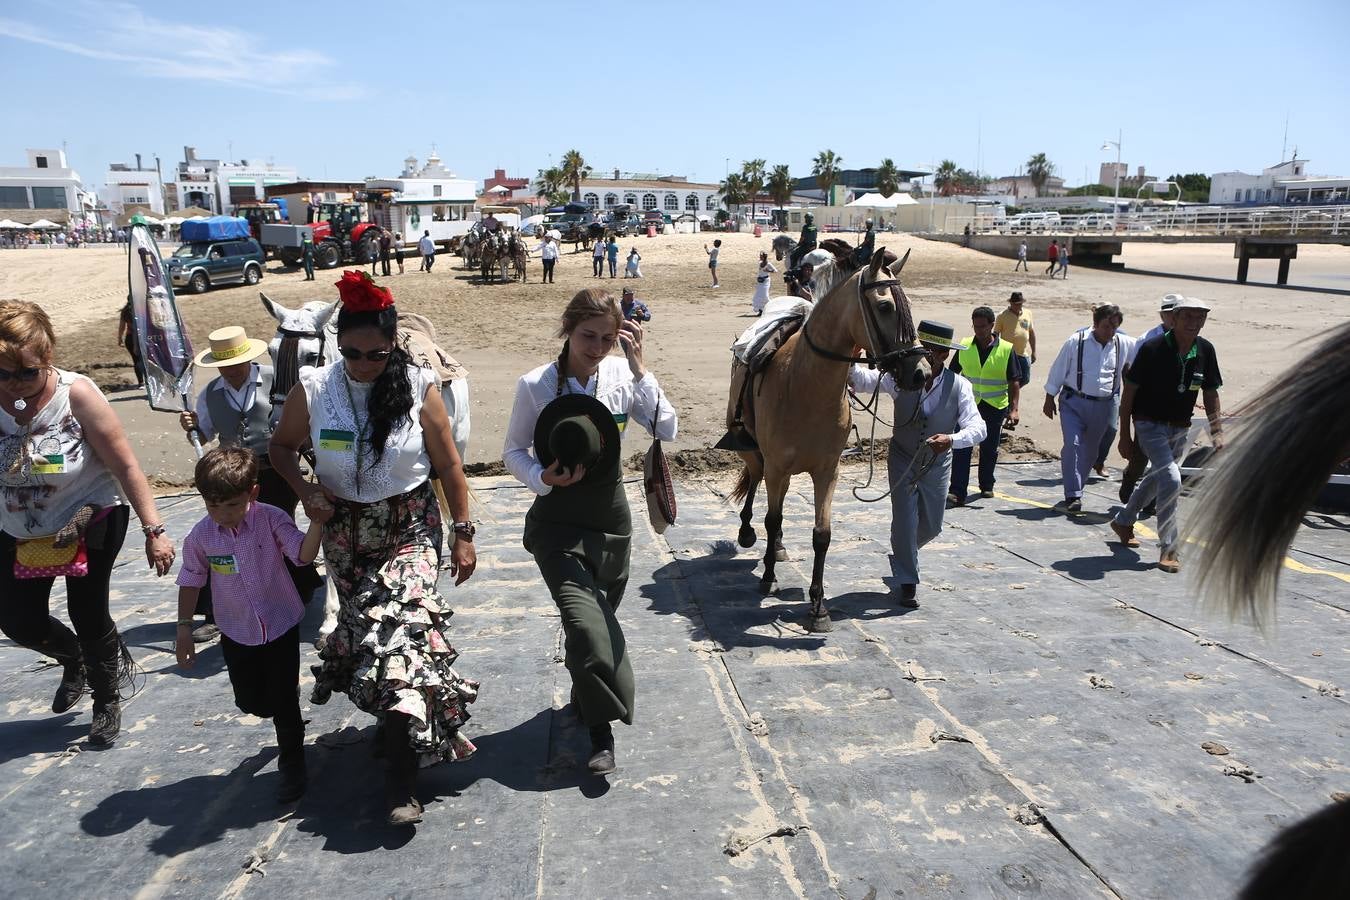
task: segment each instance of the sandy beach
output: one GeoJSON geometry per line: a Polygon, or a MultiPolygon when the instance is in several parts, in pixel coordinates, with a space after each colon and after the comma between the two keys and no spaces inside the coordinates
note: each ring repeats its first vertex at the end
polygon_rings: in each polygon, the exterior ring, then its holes
{"type": "MultiPolygon", "coordinates": [[[[1059,427],[1041,415],[1043,378],[1058,347],[1073,330],[1089,322],[1092,305],[1114,301],[1126,312],[1125,331],[1138,335],[1155,324],[1158,298],[1171,291],[1202,296],[1215,304],[1205,334],[1218,348],[1225,381],[1224,407],[1236,407],[1307,350],[1307,340],[1345,316],[1350,297],[1335,288],[1348,284],[1350,247],[1304,246],[1293,266],[1291,287],[1232,283],[1235,265],[1229,245],[1147,245],[1128,248],[1125,272],[1071,267],[1069,280],[1048,280],[1033,261],[1031,274],[1011,272],[1012,261],[906,234],[887,234],[877,242],[899,253],[914,250],[902,277],[916,316],[949,322],[968,335],[970,310],[981,304],[1001,311],[1011,290],[1022,290],[1036,321],[1039,355],[1017,435],[1029,437],[1040,452],[1058,453],[1059,427]]],[[[618,292],[625,279],[592,279],[589,254],[564,252],[552,285],[539,284],[539,262],[531,260],[530,282],[483,285],[453,257],[440,257],[433,274],[418,273],[414,257],[404,274],[384,279],[402,309],[427,315],[437,324],[443,345],[471,370],[473,431],[467,462],[481,464],[497,462],[517,377],[557,354],[557,318],[573,292],[598,282],[618,292]]],[[[654,312],[647,343],[648,362],[682,417],[676,451],[710,447],[722,434],[731,341],[749,324],[757,254],[768,249],[772,235],[724,234],[720,289],[711,288],[703,248],[712,235],[675,235],[626,239],[620,263],[631,245],[639,247],[644,277],[635,287],[654,312]]],[[[195,459],[171,415],[149,411],[142,395],[126,390],[134,380],[127,356],[116,342],[117,313],[126,293],[126,255],[116,247],[0,252],[0,297],[30,299],[48,309],[58,331],[57,365],[88,373],[110,393],[148,472],[165,484],[187,483],[195,459]]],[[[227,324],[243,324],[251,334],[269,340],[275,327],[254,290],[240,286],[180,297],[180,308],[195,343],[202,346],[209,331],[227,324]]],[[[285,306],[337,298],[331,285],[341,270],[323,271],[315,284],[272,261],[260,288],[285,306]]],[[[1253,265],[1252,278],[1274,280],[1274,263],[1253,265]]],[[[871,421],[854,420],[866,436],[871,421]]],[[[634,439],[627,451],[639,450],[644,442],[634,439]]],[[[722,456],[708,454],[700,465],[722,456]]]]}

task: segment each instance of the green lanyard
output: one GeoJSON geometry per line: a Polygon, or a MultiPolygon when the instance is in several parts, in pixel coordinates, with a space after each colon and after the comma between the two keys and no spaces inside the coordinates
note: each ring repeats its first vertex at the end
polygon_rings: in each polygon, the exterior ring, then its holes
{"type": "Polygon", "coordinates": [[[366,431],[369,423],[369,415],[368,410],[365,421],[361,421],[358,416],[352,391],[350,377],[344,367],[343,380],[353,417],[353,421],[359,428],[356,438],[356,461],[355,484],[358,494],[360,490],[360,481],[364,450],[364,443],[366,431]]]}

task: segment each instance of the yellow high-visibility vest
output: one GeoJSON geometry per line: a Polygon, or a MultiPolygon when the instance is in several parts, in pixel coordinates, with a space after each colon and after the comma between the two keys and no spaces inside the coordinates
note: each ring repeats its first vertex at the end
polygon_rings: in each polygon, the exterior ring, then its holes
{"type": "Polygon", "coordinates": [[[1009,385],[1007,374],[1013,344],[1004,340],[997,340],[982,365],[975,341],[972,336],[965,341],[967,349],[959,352],[958,357],[963,375],[970,381],[976,401],[985,403],[997,409],[1003,409],[1009,406],[1009,385]]]}

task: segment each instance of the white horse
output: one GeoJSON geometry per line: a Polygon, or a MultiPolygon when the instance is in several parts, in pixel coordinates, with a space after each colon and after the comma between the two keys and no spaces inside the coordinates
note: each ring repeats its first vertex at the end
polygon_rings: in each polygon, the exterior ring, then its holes
{"type": "MultiPolygon", "coordinates": [[[[311,301],[294,310],[279,305],[260,292],[263,305],[278,322],[278,330],[270,345],[274,369],[274,423],[280,416],[280,409],[287,393],[298,380],[301,367],[322,365],[339,357],[336,324],[338,302],[311,301]]],[[[429,320],[417,314],[400,314],[397,340],[415,364],[431,370],[437,382],[450,419],[453,440],[463,462],[470,434],[470,397],[467,371],[435,343],[435,328],[429,320]]],[[[324,614],[316,645],[320,645],[336,627],[339,601],[333,579],[327,577],[324,614]]],[[[437,481],[436,492],[442,506],[443,517],[451,513],[437,481]]]]}

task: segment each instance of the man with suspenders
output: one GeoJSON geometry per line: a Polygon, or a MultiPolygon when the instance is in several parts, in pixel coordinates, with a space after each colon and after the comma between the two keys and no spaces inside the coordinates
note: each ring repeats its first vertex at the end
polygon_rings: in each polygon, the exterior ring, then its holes
{"type": "Polygon", "coordinates": [[[1052,420],[1059,411],[1063,438],[1061,457],[1064,501],[1057,507],[1071,513],[1081,512],[1083,487],[1096,457],[1101,439],[1112,419],[1115,397],[1121,392],[1124,372],[1132,350],[1133,339],[1116,333],[1124,317],[1115,304],[1103,304],[1094,310],[1092,327],[1080,329],[1063,344],[1048,374],[1043,412],[1052,420]]]}

